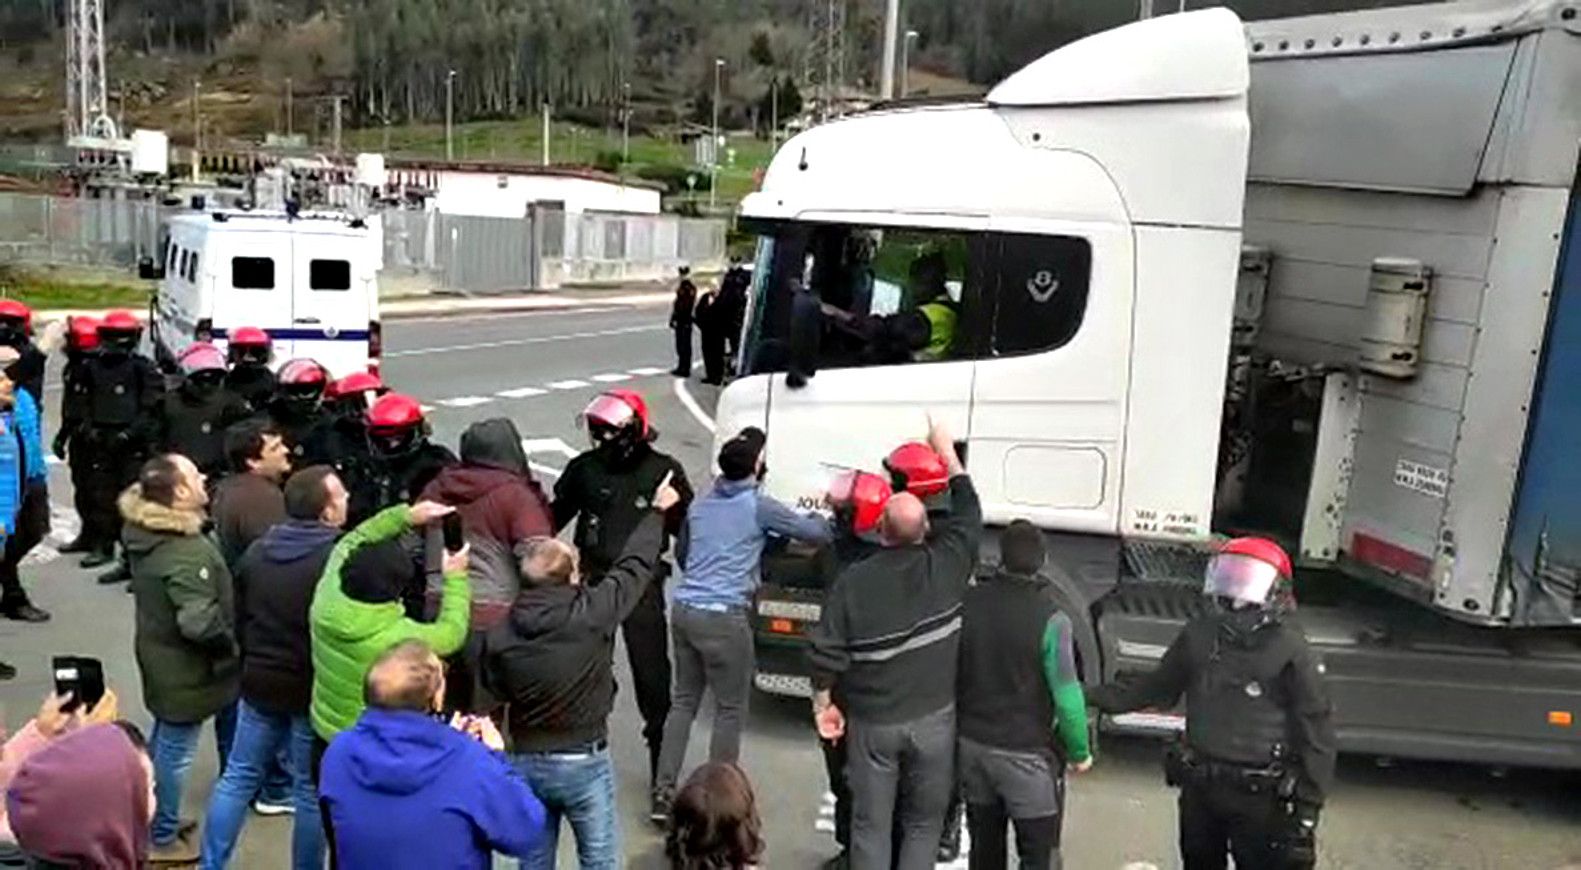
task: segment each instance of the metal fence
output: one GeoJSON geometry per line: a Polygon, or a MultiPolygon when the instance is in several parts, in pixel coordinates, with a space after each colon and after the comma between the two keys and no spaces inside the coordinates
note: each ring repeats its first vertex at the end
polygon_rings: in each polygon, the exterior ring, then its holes
{"type": "Polygon", "coordinates": [[[534,213],[540,224],[540,270],[538,286],[549,288],[576,283],[609,283],[653,281],[671,277],[679,265],[686,264],[700,271],[722,270],[726,259],[726,224],[719,220],[683,218],[671,215],[630,215],[542,211],[534,213]]]}
{"type": "Polygon", "coordinates": [[[448,215],[427,211],[392,211],[382,214],[385,273],[380,278],[423,277],[437,289],[468,293],[491,293],[529,290],[537,287],[532,264],[532,234],[529,220],[448,215]]]}
{"type": "Polygon", "coordinates": [[[0,262],[130,268],[135,267],[140,257],[153,254],[158,248],[161,207],[156,201],[72,198],[28,194],[0,193],[0,262]]]}

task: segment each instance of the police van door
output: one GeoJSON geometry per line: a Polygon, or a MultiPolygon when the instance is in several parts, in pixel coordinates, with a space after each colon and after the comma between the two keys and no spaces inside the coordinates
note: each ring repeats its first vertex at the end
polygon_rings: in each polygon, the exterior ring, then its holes
{"type": "Polygon", "coordinates": [[[295,355],[316,359],[337,378],[366,367],[368,362],[369,296],[374,285],[371,262],[364,254],[365,239],[343,233],[315,233],[303,231],[293,235],[293,284],[292,333],[295,337],[295,355]]]}
{"type": "Polygon", "coordinates": [[[216,228],[207,234],[203,253],[212,260],[205,277],[213,283],[201,291],[210,298],[216,343],[223,348],[225,339],[238,328],[249,326],[262,328],[272,336],[276,364],[293,357],[290,335],[292,304],[291,244],[289,234],[275,230],[252,230],[237,226],[238,220],[216,228]]]}
{"type": "Polygon", "coordinates": [[[847,468],[883,473],[882,461],[898,444],[927,437],[930,419],[944,422],[962,441],[968,437],[977,323],[981,321],[986,247],[983,233],[953,228],[798,223],[779,226],[764,242],[772,254],[760,258],[758,298],[764,302],[748,349],[758,371],[769,369],[767,487],[771,493],[804,509],[819,508],[832,477],[847,468]]]}

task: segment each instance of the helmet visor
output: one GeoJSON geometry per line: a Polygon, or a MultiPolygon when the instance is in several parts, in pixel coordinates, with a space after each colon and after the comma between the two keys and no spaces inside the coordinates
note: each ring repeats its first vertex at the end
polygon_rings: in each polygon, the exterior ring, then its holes
{"type": "Polygon", "coordinates": [[[591,429],[601,426],[616,429],[629,425],[637,419],[636,411],[628,404],[612,396],[602,395],[594,399],[583,412],[583,418],[591,429]]]}
{"type": "Polygon", "coordinates": [[[1268,603],[1279,577],[1279,570],[1272,564],[1250,556],[1232,553],[1222,553],[1212,558],[1207,567],[1204,591],[1209,596],[1228,598],[1241,603],[1260,605],[1268,603]]]}

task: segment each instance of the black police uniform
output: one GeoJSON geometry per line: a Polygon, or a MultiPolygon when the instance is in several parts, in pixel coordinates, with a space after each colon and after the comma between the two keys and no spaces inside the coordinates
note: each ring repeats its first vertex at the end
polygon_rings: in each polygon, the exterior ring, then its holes
{"type": "Polygon", "coordinates": [[[1184,695],[1188,709],[1184,743],[1172,754],[1166,772],[1170,783],[1180,787],[1180,846],[1186,870],[1224,870],[1228,854],[1234,856],[1236,867],[1307,870],[1316,864],[1315,831],[1318,813],[1333,777],[1336,753],[1331,704],[1315,657],[1299,627],[1275,614],[1258,611],[1213,612],[1193,619],[1169,648],[1158,669],[1130,685],[1100,687],[1087,694],[1090,703],[1106,713],[1123,713],[1146,707],[1170,708],[1184,695]]]}
{"type": "Polygon", "coordinates": [[[348,529],[371,517],[383,509],[396,504],[413,502],[441,471],[458,463],[457,456],[447,448],[424,439],[409,450],[393,456],[373,454],[368,456],[361,468],[348,468],[346,472],[350,479],[345,481],[350,496],[348,529]]]}
{"type": "Polygon", "coordinates": [[[122,522],[116,502],[121,491],[135,480],[153,439],[153,427],[165,380],[152,361],[138,354],[105,349],[90,357],[82,369],[85,410],[82,443],[90,463],[85,482],[87,512],[82,516],[84,533],[94,551],[109,551],[119,539],[122,522]]]}
{"type": "Polygon", "coordinates": [[[176,389],[165,394],[161,401],[155,442],[161,451],[179,453],[186,456],[214,483],[228,470],[223,437],[228,427],[250,417],[250,410],[246,402],[219,384],[206,391],[189,382],[184,382],[176,389]]]}
{"type": "Polygon", "coordinates": [[[692,361],[692,335],[697,294],[696,287],[689,278],[683,276],[678,285],[670,319],[670,326],[674,333],[677,364],[673,374],[682,377],[690,376],[692,361]]]}
{"type": "MultiPolygon", "coordinates": [[[[643,442],[624,457],[608,446],[587,451],[572,460],[556,483],[553,510],[556,532],[577,519],[574,541],[580,552],[583,578],[602,578],[621,554],[631,533],[650,511],[650,500],[667,474],[681,501],[666,514],[665,547],[679,530],[693,495],[681,464],[643,442]]],[[[631,667],[637,704],[644,722],[643,733],[650,753],[650,779],[655,771],[670,703],[671,671],[663,586],[670,569],[667,562],[660,561],[657,574],[622,627],[631,667]]]]}
{"type": "MultiPolygon", "coordinates": [[[[73,489],[74,506],[79,518],[85,518],[91,510],[89,480],[92,456],[87,437],[88,396],[84,371],[89,361],[97,352],[68,349],[62,375],[61,422],[53,442],[53,451],[58,458],[67,460],[73,489]]],[[[78,552],[90,548],[92,542],[80,527],[77,539],[60,548],[62,552],[78,552]]]]}
{"type": "Polygon", "coordinates": [[[331,462],[331,419],[320,405],[307,410],[286,398],[277,395],[267,405],[267,418],[280,433],[283,441],[290,454],[292,468],[302,468],[331,462]]]}
{"type": "Polygon", "coordinates": [[[245,401],[254,412],[263,412],[267,410],[276,388],[276,377],[266,364],[236,363],[227,373],[226,388],[245,401]]]}

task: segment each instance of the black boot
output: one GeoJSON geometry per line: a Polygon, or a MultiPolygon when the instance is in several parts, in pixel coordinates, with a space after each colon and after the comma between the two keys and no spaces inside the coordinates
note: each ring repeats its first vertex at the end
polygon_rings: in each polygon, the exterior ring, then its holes
{"type": "Polygon", "coordinates": [[[34,623],[40,623],[49,621],[51,617],[49,613],[24,600],[19,603],[0,605],[0,617],[10,620],[34,623]]]}
{"type": "Polygon", "coordinates": [[[85,556],[79,561],[79,567],[86,569],[91,569],[101,567],[114,561],[115,557],[113,548],[108,547],[104,548],[96,548],[89,550],[85,556]]]}
{"type": "Polygon", "coordinates": [[[131,575],[128,567],[124,561],[116,564],[114,568],[102,574],[97,578],[97,582],[101,585],[113,585],[130,581],[131,575]]]}
{"type": "Polygon", "coordinates": [[[8,681],[15,678],[18,672],[16,668],[8,663],[0,662],[0,681],[8,681]]]}
{"type": "Polygon", "coordinates": [[[91,544],[83,535],[79,534],[75,539],[57,548],[58,552],[63,554],[84,553],[91,549],[91,544]]]}

